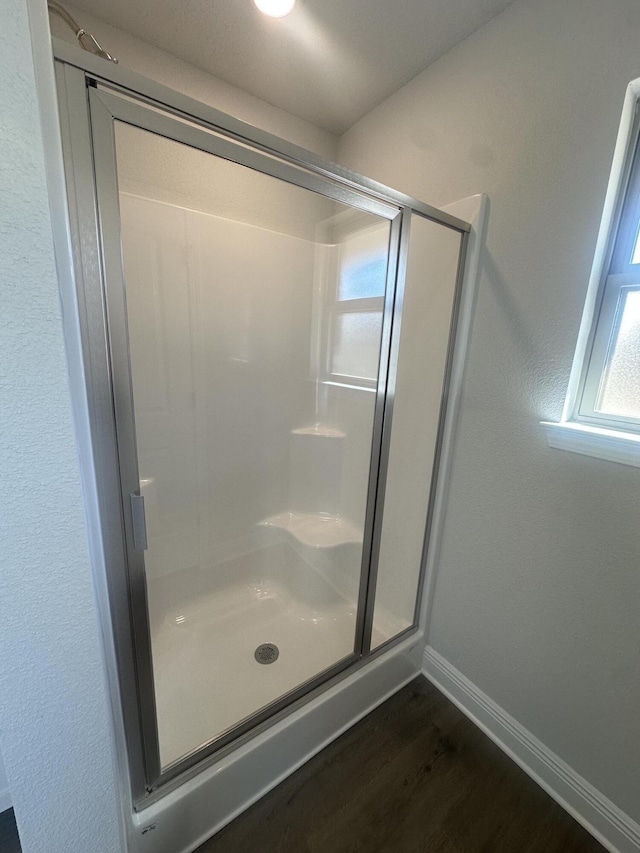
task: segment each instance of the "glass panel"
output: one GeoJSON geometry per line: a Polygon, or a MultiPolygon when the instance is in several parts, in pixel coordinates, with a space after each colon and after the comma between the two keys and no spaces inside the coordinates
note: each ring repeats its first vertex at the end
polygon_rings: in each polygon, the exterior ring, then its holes
{"type": "MultiPolygon", "coordinates": [[[[358,389],[323,390],[317,374],[317,329],[325,327],[320,316],[326,302],[317,292],[336,294],[339,244],[331,239],[331,223],[351,209],[314,193],[147,132],[115,122],[131,368],[141,492],[145,497],[149,546],[145,558],[161,760],[163,768],[215,738],[353,653],[375,396],[358,389]]],[[[357,213],[364,231],[380,224],[388,244],[390,223],[371,214],[357,213]]],[[[379,317],[375,333],[368,325],[372,351],[380,348],[379,317]]],[[[340,353],[347,353],[347,329],[342,332],[340,353]]]]}
{"type": "Polygon", "coordinates": [[[378,369],[382,320],[382,311],[374,311],[334,314],[332,319],[329,372],[348,377],[373,380],[377,377],[378,369]]]}
{"type": "Polygon", "coordinates": [[[596,408],[601,413],[626,417],[640,418],[640,290],[623,289],[619,303],[613,337],[609,351],[609,355],[596,408]]]}
{"type": "Polygon", "coordinates": [[[373,626],[372,649],[412,625],[419,582],[424,535],[428,508],[452,312],[455,294],[461,234],[414,214],[411,223],[407,271],[403,305],[390,447],[382,526],[373,626]]]}
{"type": "Polygon", "coordinates": [[[347,236],[340,242],[339,256],[338,300],[346,300],[383,296],[385,292],[388,242],[388,229],[377,227],[358,231],[347,236]]]}

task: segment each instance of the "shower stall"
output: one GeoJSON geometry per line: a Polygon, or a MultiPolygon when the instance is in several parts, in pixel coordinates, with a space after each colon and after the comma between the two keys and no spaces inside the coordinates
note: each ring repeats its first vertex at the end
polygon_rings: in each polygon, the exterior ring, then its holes
{"type": "Polygon", "coordinates": [[[434,477],[468,226],[459,219],[350,172],[204,105],[61,44],[56,64],[81,326],[106,570],[107,610],[132,800],[143,836],[156,826],[145,824],[145,809],[185,783],[275,726],[285,731],[289,717],[331,689],[335,699],[353,678],[415,636],[418,626],[434,477]]]}

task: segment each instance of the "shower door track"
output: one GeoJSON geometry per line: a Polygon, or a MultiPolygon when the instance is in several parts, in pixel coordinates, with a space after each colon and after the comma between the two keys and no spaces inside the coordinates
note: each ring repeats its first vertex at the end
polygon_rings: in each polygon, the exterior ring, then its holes
{"type": "MultiPolygon", "coordinates": [[[[462,234],[453,322],[455,329],[469,225],[455,217],[366,178],[154,82],[56,41],[56,67],[64,148],[87,387],[92,420],[92,439],[99,481],[102,542],[107,565],[108,613],[103,615],[114,637],[118,689],[124,723],[134,804],[142,808],[180,780],[192,775],[317,693],[330,682],[344,677],[417,631],[434,486],[431,491],[414,623],[371,652],[371,640],[386,472],[388,463],[410,217],[413,212],[462,234]],[[143,556],[131,549],[132,523],[122,501],[124,483],[137,478],[137,462],[128,472],[122,460],[136,454],[120,424],[122,410],[132,419],[132,399],[115,399],[114,379],[128,355],[125,340],[113,341],[112,317],[122,310],[104,284],[107,270],[118,264],[119,238],[112,226],[118,219],[105,214],[105,198],[118,205],[102,165],[113,158],[112,125],[115,118],[251,167],[390,220],[391,232],[378,384],[376,398],[354,652],[165,769],[160,764],[143,556]]],[[[450,370],[453,336],[450,336],[446,376],[450,370]]]]}

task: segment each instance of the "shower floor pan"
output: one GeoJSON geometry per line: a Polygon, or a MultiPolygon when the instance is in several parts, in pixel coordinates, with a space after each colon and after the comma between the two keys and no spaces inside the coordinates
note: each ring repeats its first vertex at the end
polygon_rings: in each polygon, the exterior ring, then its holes
{"type": "MultiPolygon", "coordinates": [[[[226,562],[209,570],[194,568],[149,581],[148,586],[161,764],[166,767],[353,653],[356,605],[337,590],[325,577],[304,561],[285,542],[226,562]],[[257,648],[265,643],[277,645],[279,656],[268,665],[258,662],[255,655],[257,648]]],[[[374,638],[373,646],[387,637],[374,638]]]]}

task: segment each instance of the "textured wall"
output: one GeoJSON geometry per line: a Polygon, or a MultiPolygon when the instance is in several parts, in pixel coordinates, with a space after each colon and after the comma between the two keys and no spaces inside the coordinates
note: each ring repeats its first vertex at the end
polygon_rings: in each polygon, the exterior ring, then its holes
{"type": "Polygon", "coordinates": [[[640,674],[638,615],[640,600],[640,470],[548,448],[538,420],[559,418],[567,385],[626,84],[640,74],[640,8],[635,0],[520,0],[363,119],[341,140],[340,161],[438,205],[484,190],[491,198],[488,242],[470,348],[430,638],[435,649],[632,817],[640,820],[640,740],[638,733],[640,674]]]}
{"type": "Polygon", "coordinates": [[[57,280],[54,262],[42,146],[25,0],[5,0],[0,6],[0,55],[4,64],[0,78],[0,300],[0,455],[3,461],[0,482],[0,564],[2,571],[0,608],[0,741],[25,853],[114,853],[122,849],[114,774],[109,709],[88,555],[72,421],[57,280]]]}

